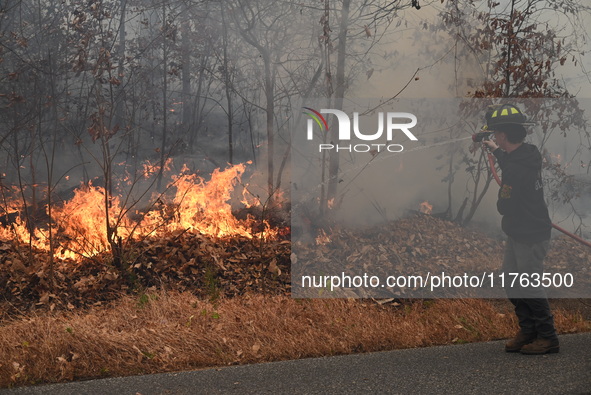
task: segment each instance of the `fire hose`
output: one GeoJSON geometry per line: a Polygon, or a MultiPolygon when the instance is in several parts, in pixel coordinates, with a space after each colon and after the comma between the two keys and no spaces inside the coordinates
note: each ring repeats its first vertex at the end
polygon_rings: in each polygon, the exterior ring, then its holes
{"type": "MultiPolygon", "coordinates": [[[[588,241],[576,235],[553,223],[552,222],[552,227],[557,230],[570,237],[582,244],[586,246],[591,248],[591,242],[588,241]]],[[[495,166],[494,157],[492,153],[487,149],[483,145],[483,148],[487,154],[488,160],[492,174],[496,181],[500,187],[502,183],[497,173],[495,166]]],[[[492,132],[485,131],[473,135],[472,138],[474,142],[480,142],[489,138],[492,132]]]]}

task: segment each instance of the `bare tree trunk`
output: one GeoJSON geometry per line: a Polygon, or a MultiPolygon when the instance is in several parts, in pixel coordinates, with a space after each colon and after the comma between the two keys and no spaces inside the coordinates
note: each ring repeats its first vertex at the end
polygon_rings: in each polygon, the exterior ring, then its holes
{"type": "MultiPolygon", "coordinates": [[[[335,99],[334,103],[335,109],[342,110],[343,106],[343,100],[346,87],[345,84],[345,70],[346,50],[347,28],[349,18],[350,0],[343,0],[339,30],[337,53],[336,85],[335,94],[335,99]]],[[[339,175],[339,155],[337,150],[331,150],[329,154],[329,175],[327,193],[327,201],[336,198],[339,175]]],[[[338,132],[337,128],[331,128],[331,140],[337,144],[338,138],[338,132]]]]}
{"type": "Polygon", "coordinates": [[[511,83],[510,84],[511,70],[511,63],[513,32],[513,24],[514,10],[515,0],[511,0],[511,7],[507,36],[507,61],[505,67],[505,74],[506,72],[505,81],[505,97],[509,97],[510,93],[510,89],[511,83]]]}
{"type": "Polygon", "coordinates": [[[265,50],[263,52],[263,56],[265,68],[265,83],[266,105],[266,124],[268,148],[267,151],[268,158],[267,159],[267,166],[268,176],[267,181],[269,198],[274,194],[274,180],[273,182],[274,175],[274,83],[272,73],[272,67],[269,53],[265,50]]]}
{"type": "MultiPolygon", "coordinates": [[[[125,20],[126,16],[126,8],[127,0],[121,0],[120,6],[121,8],[121,12],[119,30],[118,62],[118,73],[117,78],[119,79],[123,78],[124,73],[124,69],[126,46],[126,24],[125,20]]],[[[116,106],[115,115],[115,126],[122,127],[124,122],[125,94],[124,84],[121,83],[118,87],[117,92],[115,106],[116,106]]]]}
{"type": "Polygon", "coordinates": [[[243,106],[242,106],[244,113],[245,118],[246,117],[247,121],[250,140],[250,146],[252,153],[253,162],[256,168],[257,164],[256,145],[254,139],[253,127],[253,123],[252,110],[248,106],[247,100],[243,99],[243,106]]]}
{"type": "Polygon", "coordinates": [[[163,108],[162,106],[163,114],[163,118],[162,139],[160,153],[161,158],[160,161],[160,167],[158,175],[157,189],[161,190],[164,167],[166,158],[167,128],[167,85],[168,81],[167,76],[167,56],[168,58],[167,37],[166,6],[166,2],[162,2],[163,25],[162,29],[163,39],[163,108]]]}
{"type": "Polygon", "coordinates": [[[205,69],[207,61],[207,57],[209,56],[209,50],[207,55],[202,55],[199,68],[199,76],[197,84],[197,90],[193,106],[194,106],[194,119],[193,123],[194,127],[190,131],[189,143],[189,147],[192,151],[195,142],[198,136],[198,133],[201,127],[203,107],[205,104],[205,100],[203,104],[201,100],[204,80],[205,74],[205,69]]]}
{"type": "MultiPolygon", "coordinates": [[[[50,274],[50,282],[52,290],[55,284],[54,269],[54,259],[56,244],[55,236],[52,229],[53,201],[52,191],[54,180],[54,172],[56,148],[59,128],[57,106],[52,107],[53,114],[52,116],[53,126],[51,146],[51,155],[47,153],[43,139],[43,132],[40,124],[38,131],[39,139],[46,163],[47,185],[46,193],[47,197],[48,233],[49,245],[49,257],[48,261],[50,274]]],[[[56,74],[54,71],[58,68],[53,62],[50,51],[47,56],[51,70],[50,76],[51,90],[52,97],[57,97],[56,89],[57,85],[55,78],[56,74]]]]}
{"type": "Polygon", "coordinates": [[[478,194],[478,189],[480,182],[481,178],[482,170],[486,170],[487,164],[486,155],[482,152],[478,165],[478,170],[474,188],[474,192],[472,197],[472,201],[470,206],[470,210],[467,215],[462,221],[463,226],[467,225],[472,219],[486,193],[487,192],[493,178],[491,172],[489,171],[486,178],[482,191],[478,194]]]}
{"type": "MultiPolygon", "coordinates": [[[[288,160],[290,156],[292,144],[291,135],[279,168],[277,174],[275,187],[278,189],[280,188],[282,179],[282,175],[288,160]]],[[[307,98],[316,84],[320,76],[323,69],[323,63],[321,62],[318,67],[314,75],[302,97],[307,98]]],[[[251,143],[252,141],[252,128],[251,130],[251,143]]],[[[301,113],[297,115],[299,120],[301,113]]],[[[253,155],[254,153],[254,144],[253,146],[253,155]]],[[[255,166],[256,164],[256,155],[255,157],[255,166]]],[[[249,126],[250,124],[250,116],[249,118],[249,126]]],[[[298,124],[298,121],[295,122],[298,124]]]]}
{"type": "Polygon", "coordinates": [[[186,2],[183,7],[184,11],[184,15],[181,24],[181,32],[182,36],[181,41],[182,73],[182,120],[183,134],[189,133],[193,126],[191,124],[192,118],[192,107],[190,103],[191,73],[191,56],[190,33],[190,23],[188,14],[189,8],[186,2]]]}
{"type": "Polygon", "coordinates": [[[447,191],[448,199],[448,207],[446,211],[447,218],[451,219],[453,215],[452,202],[452,188],[454,180],[453,161],[454,163],[455,150],[453,150],[449,160],[448,177],[448,181],[447,179],[448,185],[447,191]]]}
{"type": "MultiPolygon", "coordinates": [[[[469,212],[465,219],[462,221],[462,225],[467,225],[472,219],[479,206],[487,192],[493,178],[490,174],[487,177],[485,184],[482,191],[481,192],[475,200],[474,200],[472,204],[469,212]]],[[[476,196],[476,192],[474,196],[475,198],[476,196]]]]}
{"type": "MultiPolygon", "coordinates": [[[[324,14],[322,18],[323,30],[323,54],[325,70],[325,76],[327,92],[327,107],[331,108],[330,104],[333,93],[331,65],[330,52],[331,54],[330,27],[330,0],[324,0],[324,14]]],[[[327,208],[326,173],[326,152],[323,150],[321,158],[321,183],[319,211],[321,216],[323,216],[327,208]]],[[[326,143],[327,135],[323,133],[323,143],[326,143]]],[[[333,135],[331,127],[331,139],[333,135]]]]}
{"type": "MultiPolygon", "coordinates": [[[[228,38],[227,29],[224,28],[222,37],[223,41],[223,61],[225,93],[228,107],[226,112],[228,124],[228,147],[229,163],[233,164],[233,113],[232,109],[231,76],[229,65],[227,49],[228,47],[228,38]]],[[[221,14],[223,26],[226,26],[225,12],[224,7],[222,7],[221,14]]]]}

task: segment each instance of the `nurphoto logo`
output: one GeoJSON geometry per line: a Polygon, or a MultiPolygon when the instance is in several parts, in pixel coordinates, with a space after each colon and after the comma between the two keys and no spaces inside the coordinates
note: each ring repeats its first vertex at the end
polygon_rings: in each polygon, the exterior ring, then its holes
{"type": "MultiPolygon", "coordinates": [[[[321,114],[332,114],[336,116],[338,124],[338,138],[339,142],[347,142],[351,140],[352,136],[351,129],[356,138],[363,141],[375,141],[379,139],[383,136],[385,123],[386,139],[388,142],[392,141],[394,135],[394,131],[402,131],[410,141],[418,141],[413,133],[409,130],[417,124],[417,117],[413,114],[405,112],[378,112],[378,127],[376,132],[370,133],[364,133],[360,130],[359,121],[360,116],[358,112],[354,112],[352,122],[348,114],[340,110],[334,109],[323,109],[317,111],[309,107],[303,107],[303,113],[311,117],[307,120],[307,140],[314,140],[314,124],[318,125],[321,133],[328,133],[328,124],[325,117],[321,114]],[[408,122],[400,122],[400,120],[405,120],[408,122]]],[[[402,152],[404,148],[401,144],[386,144],[382,143],[362,144],[338,144],[332,143],[320,143],[318,146],[319,152],[332,150],[354,152],[384,151],[393,152],[402,152]]]]}

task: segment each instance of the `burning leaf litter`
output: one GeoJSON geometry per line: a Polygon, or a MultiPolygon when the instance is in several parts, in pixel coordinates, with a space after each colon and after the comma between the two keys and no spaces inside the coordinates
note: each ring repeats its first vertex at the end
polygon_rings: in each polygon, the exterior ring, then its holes
{"type": "MultiPolygon", "coordinates": [[[[253,293],[272,295],[289,295],[291,288],[291,272],[290,257],[301,262],[304,256],[293,256],[291,242],[284,238],[269,240],[239,236],[219,238],[179,230],[169,232],[166,236],[149,238],[131,244],[125,253],[123,265],[118,268],[106,263],[107,259],[100,255],[78,261],[68,260],[58,261],[51,274],[44,252],[37,252],[29,259],[11,243],[0,242],[0,281],[5,314],[14,310],[35,308],[64,309],[103,303],[135,290],[164,288],[190,292],[204,298],[229,297],[253,293]]],[[[315,262],[325,263],[330,259],[341,259],[354,269],[362,269],[369,262],[382,262],[402,268],[434,265],[443,269],[455,266],[467,270],[476,265],[494,270],[499,268],[502,260],[502,243],[483,234],[431,216],[422,214],[367,229],[333,229],[324,234],[331,237],[328,242],[342,247],[342,255],[330,257],[329,246],[316,246],[308,251],[315,262]]],[[[547,265],[550,270],[570,270],[582,274],[580,278],[588,278],[591,252],[570,239],[560,238],[555,240],[547,259],[547,265]]]]}
{"type": "MultiPolygon", "coordinates": [[[[283,230],[272,228],[266,219],[249,216],[240,220],[233,215],[231,201],[234,188],[240,181],[246,168],[244,164],[238,164],[221,171],[216,168],[207,182],[184,166],[179,174],[173,176],[166,193],[154,198],[154,204],[148,209],[141,212],[136,208],[134,216],[128,214],[131,209],[124,204],[126,200],[123,196],[109,195],[103,186],[85,185],[75,190],[73,198],[60,205],[54,205],[50,216],[48,206],[42,222],[30,217],[27,222],[25,214],[27,210],[18,203],[18,198],[6,205],[6,214],[1,219],[5,226],[0,226],[0,240],[13,240],[18,244],[29,244],[37,251],[49,252],[54,247],[54,258],[65,260],[79,260],[92,257],[112,250],[119,239],[137,241],[150,236],[165,237],[172,232],[182,231],[214,237],[236,237],[276,239],[283,230]]],[[[248,195],[243,193],[243,203],[250,205],[260,205],[259,201],[248,200],[248,195]]],[[[171,164],[167,162],[166,167],[170,169],[171,164]]],[[[19,196],[18,191],[14,191],[15,196],[19,196]]]]}

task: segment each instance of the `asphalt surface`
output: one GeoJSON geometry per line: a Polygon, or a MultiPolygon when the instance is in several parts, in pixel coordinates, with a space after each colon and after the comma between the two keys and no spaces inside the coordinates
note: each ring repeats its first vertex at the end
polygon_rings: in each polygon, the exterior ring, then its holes
{"type": "Polygon", "coordinates": [[[124,395],[179,394],[358,394],[362,393],[423,394],[591,394],[591,333],[560,336],[561,350],[559,354],[531,356],[503,352],[504,341],[446,346],[279,362],[186,372],[116,378],[29,387],[0,391],[1,394],[120,394],[124,395]]]}

